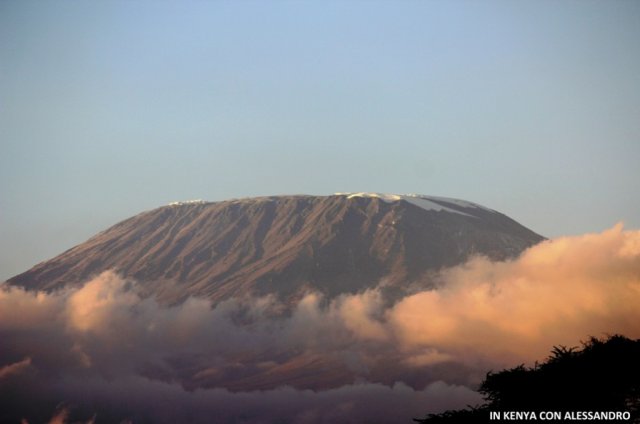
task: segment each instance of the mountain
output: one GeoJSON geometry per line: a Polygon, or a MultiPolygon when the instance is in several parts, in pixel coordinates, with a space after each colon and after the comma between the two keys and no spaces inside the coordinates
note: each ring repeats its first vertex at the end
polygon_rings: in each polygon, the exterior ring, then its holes
{"type": "Polygon", "coordinates": [[[274,294],[284,300],[296,300],[307,290],[314,290],[331,297],[344,293],[353,293],[379,285],[395,290],[405,290],[413,284],[431,285],[429,277],[434,271],[462,263],[473,255],[483,255],[496,260],[512,258],[544,238],[499,212],[467,201],[430,196],[363,193],[339,193],[331,196],[275,196],[212,202],[196,201],[178,202],[136,215],[94,236],[85,242],[8,280],[8,284],[49,291],[68,286],[77,286],[105,270],[115,270],[124,277],[135,279],[145,291],[168,303],[178,302],[191,295],[209,298],[215,302],[236,296],[274,294]]]}

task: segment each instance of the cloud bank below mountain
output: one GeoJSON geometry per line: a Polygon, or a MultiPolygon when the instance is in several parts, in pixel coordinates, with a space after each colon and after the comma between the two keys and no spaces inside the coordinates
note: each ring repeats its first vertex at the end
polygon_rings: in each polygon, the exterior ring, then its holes
{"type": "Polygon", "coordinates": [[[576,345],[589,335],[620,333],[633,338],[640,338],[640,231],[626,231],[619,225],[602,233],[550,240],[532,247],[515,260],[496,263],[480,257],[438,274],[438,289],[418,292],[389,304],[378,288],[329,300],[311,292],[288,311],[273,297],[227,300],[212,307],[207,300],[192,298],[169,308],[138,294],[135,282],[125,280],[112,272],[102,273],[79,289],[46,293],[7,288],[0,291],[0,398],[8,400],[5,418],[17,417],[40,423],[50,418],[60,405],[67,405],[74,419],[90,420],[95,414],[97,423],[148,418],[155,422],[271,422],[277,419],[293,423],[355,422],[410,422],[410,418],[482,401],[473,390],[486,371],[542,359],[552,345],[576,345]]]}

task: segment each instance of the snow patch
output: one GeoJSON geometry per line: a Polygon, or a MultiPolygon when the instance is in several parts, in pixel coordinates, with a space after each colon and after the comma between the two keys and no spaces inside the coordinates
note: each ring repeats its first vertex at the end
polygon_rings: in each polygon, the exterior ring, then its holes
{"type": "Polygon", "coordinates": [[[444,202],[456,205],[461,207],[468,208],[473,208],[482,209],[489,212],[497,212],[494,210],[486,207],[475,203],[463,200],[444,197],[430,196],[422,196],[413,194],[409,196],[427,197],[432,200],[444,202]]]}
{"type": "Polygon", "coordinates": [[[374,198],[379,198],[386,202],[391,202],[395,201],[402,200],[402,196],[393,194],[375,193],[371,193],[362,192],[358,193],[334,193],[337,195],[347,196],[348,199],[359,197],[374,198]]]}
{"type": "Polygon", "coordinates": [[[177,201],[169,203],[169,206],[177,206],[186,205],[203,204],[207,203],[207,202],[201,199],[193,199],[195,200],[177,201]]]}
{"type": "Polygon", "coordinates": [[[358,193],[335,193],[335,195],[345,196],[349,199],[362,197],[363,198],[378,198],[388,203],[404,200],[425,210],[438,212],[443,211],[473,217],[473,215],[443,205],[443,203],[453,205],[467,209],[481,209],[492,212],[495,212],[490,209],[474,203],[462,200],[442,197],[420,195],[416,194],[406,194],[402,195],[394,194],[360,192],[358,193]]]}

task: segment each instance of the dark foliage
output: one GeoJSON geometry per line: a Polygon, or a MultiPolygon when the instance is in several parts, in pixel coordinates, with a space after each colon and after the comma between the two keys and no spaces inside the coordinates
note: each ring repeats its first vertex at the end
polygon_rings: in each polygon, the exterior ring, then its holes
{"type": "Polygon", "coordinates": [[[602,340],[593,337],[583,343],[582,349],[560,346],[554,347],[550,356],[541,364],[528,368],[523,365],[496,373],[489,372],[479,390],[485,396],[486,404],[478,407],[429,415],[423,419],[413,419],[419,423],[431,424],[442,423],[466,423],[489,422],[489,411],[595,411],[627,411],[631,413],[631,420],[626,422],[640,423],[640,340],[632,340],[620,335],[615,335],[602,340]]]}

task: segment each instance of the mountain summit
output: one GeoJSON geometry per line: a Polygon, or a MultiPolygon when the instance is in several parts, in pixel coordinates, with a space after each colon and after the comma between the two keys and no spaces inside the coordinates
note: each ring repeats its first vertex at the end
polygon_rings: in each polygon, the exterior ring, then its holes
{"type": "Polygon", "coordinates": [[[467,201],[432,196],[367,193],[339,193],[329,196],[273,196],[213,202],[197,201],[178,202],[142,213],[119,223],[60,255],[8,280],[12,284],[32,289],[52,290],[66,286],[75,286],[106,270],[114,270],[125,277],[137,280],[145,290],[166,302],[177,302],[191,295],[219,301],[236,296],[274,294],[283,299],[296,299],[308,290],[318,291],[330,297],[360,291],[380,285],[394,289],[404,290],[413,283],[428,284],[430,274],[440,269],[460,264],[474,255],[483,255],[495,260],[512,258],[544,238],[499,212],[467,201]]]}

